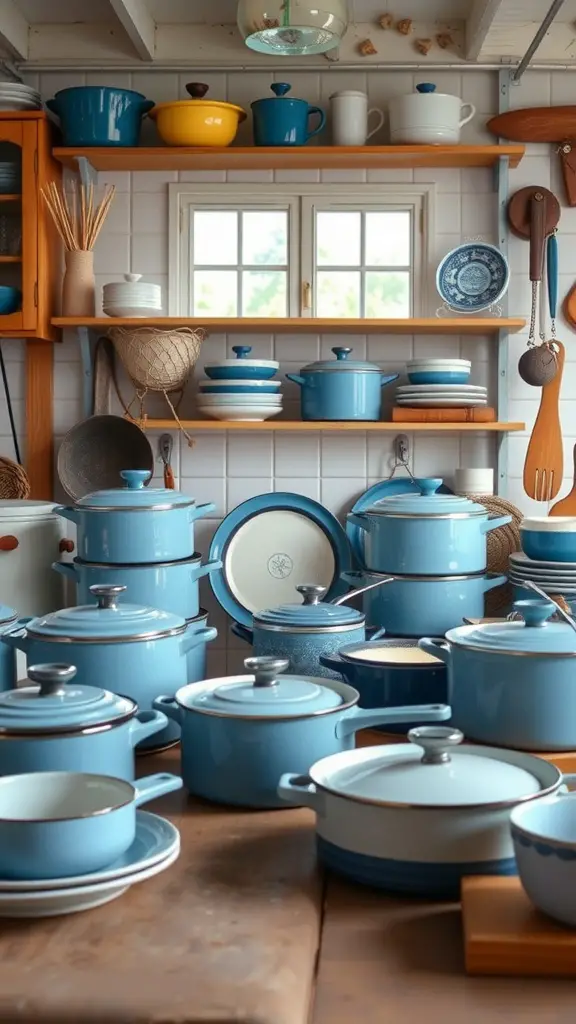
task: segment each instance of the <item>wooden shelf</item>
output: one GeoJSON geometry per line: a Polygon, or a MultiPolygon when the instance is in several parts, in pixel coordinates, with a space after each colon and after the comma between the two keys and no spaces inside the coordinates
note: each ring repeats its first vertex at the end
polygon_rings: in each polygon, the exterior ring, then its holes
{"type": "Polygon", "coordinates": [[[278,334],[283,333],[324,334],[337,333],[413,335],[417,334],[444,335],[476,335],[495,334],[501,329],[516,333],[526,326],[525,318],[473,318],[469,317],[401,319],[333,319],[304,317],[296,318],[206,318],[202,317],[116,318],[103,316],[94,318],[62,317],[54,318],[51,322],[54,327],[65,328],[84,327],[99,329],[120,326],[171,328],[182,326],[203,328],[213,333],[255,333],[278,334]]]}
{"type": "MultiPolygon", "coordinates": [[[[259,422],[223,421],[217,420],[201,419],[199,420],[180,420],[181,424],[187,431],[262,431],[319,432],[323,431],[394,432],[484,432],[511,432],[525,429],[525,424],[521,422],[501,423],[497,422],[479,423],[432,423],[410,422],[406,423],[386,421],[302,421],[270,420],[259,422]]],[[[177,423],[172,419],[158,419],[146,418],[132,420],[144,429],[165,430],[176,429],[177,423]]]]}
{"type": "Polygon", "coordinates": [[[0,194],[0,202],[8,202],[19,201],[22,199],[22,195],[19,193],[14,194],[0,194]]]}
{"type": "Polygon", "coordinates": [[[22,262],[22,256],[16,256],[0,255],[0,264],[14,264],[22,262]]]}
{"type": "Polygon", "coordinates": [[[493,166],[500,157],[508,157],[512,168],[518,165],[525,152],[523,144],[506,145],[485,145],[428,146],[414,145],[345,147],[323,146],[277,147],[148,147],[128,148],[118,147],[70,148],[57,147],[53,151],[54,158],[66,166],[75,169],[77,157],[85,157],[97,171],[223,170],[290,169],[319,169],[338,168],[349,169],[396,168],[400,169],[417,167],[440,168],[444,167],[463,168],[493,166]]]}

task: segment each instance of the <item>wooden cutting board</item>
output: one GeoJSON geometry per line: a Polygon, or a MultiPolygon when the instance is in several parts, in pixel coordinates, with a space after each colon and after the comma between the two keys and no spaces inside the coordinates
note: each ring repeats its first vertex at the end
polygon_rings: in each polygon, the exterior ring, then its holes
{"type": "Polygon", "coordinates": [[[491,118],[485,126],[494,135],[511,141],[544,143],[559,142],[569,139],[576,139],[576,106],[567,106],[527,108],[510,111],[491,118]]]}
{"type": "Polygon", "coordinates": [[[392,422],[424,422],[437,423],[446,422],[451,423],[466,422],[479,423],[496,421],[496,414],[494,408],[488,407],[466,408],[423,408],[393,407],[392,412],[392,422]]]}

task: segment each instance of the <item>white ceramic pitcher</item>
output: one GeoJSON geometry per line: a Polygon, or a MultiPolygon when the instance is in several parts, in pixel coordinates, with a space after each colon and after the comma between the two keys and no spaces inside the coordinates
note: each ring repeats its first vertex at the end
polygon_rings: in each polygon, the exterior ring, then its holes
{"type": "Polygon", "coordinates": [[[363,146],[382,126],[385,119],[384,113],[378,108],[368,109],[368,96],[361,91],[345,90],[334,94],[330,97],[331,111],[332,143],[337,146],[363,146]],[[377,124],[369,130],[368,121],[372,114],[377,115],[377,124]]]}

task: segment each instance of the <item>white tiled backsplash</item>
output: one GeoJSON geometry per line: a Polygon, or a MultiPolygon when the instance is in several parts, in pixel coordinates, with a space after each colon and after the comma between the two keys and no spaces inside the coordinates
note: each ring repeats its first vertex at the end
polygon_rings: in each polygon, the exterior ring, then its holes
{"type": "MultiPolygon", "coordinates": [[[[334,433],[264,433],[196,434],[193,448],[175,430],[173,463],[178,486],[201,502],[214,501],[216,512],[197,524],[197,548],[206,554],[212,534],[223,516],[246,498],[267,491],[295,491],[319,500],[341,517],[363,489],[390,474],[393,434],[334,433]]],[[[496,204],[492,171],[486,169],[409,170],[268,172],[151,172],[100,174],[100,182],[113,181],[117,190],[111,212],[97,244],[95,264],[98,286],[131,270],[161,284],[167,297],[167,184],[174,181],[377,182],[435,182],[437,190],[436,238],[430,249],[438,259],[459,242],[475,236],[496,241],[496,204]]],[[[473,360],[472,382],[489,384],[491,401],[495,402],[496,338],[484,338],[280,335],[276,337],[258,336],[248,339],[259,356],[279,359],[284,373],[328,353],[334,344],[351,344],[357,357],[379,362],[387,370],[402,370],[405,360],[416,354],[465,356],[473,360]]],[[[485,434],[426,434],[410,435],[413,473],[440,476],[450,481],[457,466],[478,466],[494,464],[497,439],[485,434]]],[[[423,76],[400,72],[370,72],[277,74],[292,81],[294,94],[324,105],[335,88],[368,90],[372,105],[384,106],[391,95],[410,91],[423,76]]],[[[539,391],[522,383],[515,368],[526,341],[525,333],[510,337],[508,419],[526,421],[526,432],[510,435],[508,497],[526,512],[544,510],[525,496],[521,481],[527,441],[538,407],[539,391]]],[[[159,102],[186,97],[184,85],[192,75],[154,72],[73,74],[57,72],[27,76],[27,81],[39,86],[44,99],[71,85],[103,84],[134,88],[159,102]]],[[[464,129],[463,142],[493,142],[482,127],[497,110],[497,75],[487,72],[456,73],[440,72],[433,75],[439,91],[453,93],[477,105],[477,119],[464,129]]],[[[81,416],[81,378],[76,339],[69,337],[56,347],[55,422],[56,442],[81,416]]],[[[576,439],[576,339],[560,316],[558,332],[567,345],[561,405],[565,450],[565,494],[571,485],[572,449],[576,439]]],[[[526,73],[521,85],[510,90],[513,107],[572,101],[573,75],[526,73]]],[[[272,76],[256,72],[201,74],[215,98],[228,99],[245,106],[268,92],[272,76]]],[[[534,145],[510,179],[511,192],[529,183],[550,187],[563,198],[558,159],[551,147],[534,145]]],[[[236,670],[242,658],[241,642],[228,634],[225,619],[204,580],[202,600],[220,634],[210,651],[210,673],[236,670]]],[[[529,316],[528,243],[511,237],[509,249],[512,273],[509,300],[510,314],[529,316]]],[[[576,277],[576,210],[563,207],[560,242],[560,298],[564,296],[576,277]]],[[[23,433],[23,345],[17,341],[4,343],[18,426],[23,433]]],[[[211,336],[204,344],[197,372],[210,359],[223,357],[239,337],[211,336]]],[[[0,402],[0,452],[13,454],[6,409],[0,402]]],[[[297,416],[297,388],[286,383],[286,416],[297,416]]],[[[145,120],[142,142],[154,144],[154,124],[145,120]]],[[[193,410],[193,386],[182,404],[183,415],[193,410]]],[[[239,141],[250,142],[250,124],[242,125],[239,141]]],[[[389,406],[393,396],[394,385],[384,393],[389,406]]],[[[437,305],[431,296],[430,316],[437,305]]]]}

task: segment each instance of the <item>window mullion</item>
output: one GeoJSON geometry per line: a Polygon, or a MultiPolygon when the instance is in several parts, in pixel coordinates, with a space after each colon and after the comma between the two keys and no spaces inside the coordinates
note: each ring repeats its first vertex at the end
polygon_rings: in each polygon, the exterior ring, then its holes
{"type": "Polygon", "coordinates": [[[237,257],[237,266],[236,270],[237,276],[237,317],[243,317],[243,222],[244,210],[238,211],[237,230],[237,242],[238,246],[237,257]]]}

